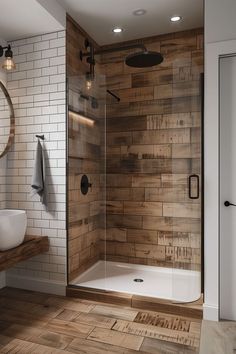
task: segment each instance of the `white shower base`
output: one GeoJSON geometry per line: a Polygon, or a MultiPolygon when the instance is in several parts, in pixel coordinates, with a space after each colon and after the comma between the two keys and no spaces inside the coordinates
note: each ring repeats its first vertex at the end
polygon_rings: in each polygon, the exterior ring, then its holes
{"type": "Polygon", "coordinates": [[[114,291],[152,297],[175,301],[178,302],[190,302],[198,300],[201,295],[201,277],[200,272],[178,269],[173,269],[158,267],[132,264],[124,263],[99,261],[73,281],[71,285],[74,285],[104,290],[114,291]],[[144,282],[135,282],[134,279],[142,279],[144,282]]]}

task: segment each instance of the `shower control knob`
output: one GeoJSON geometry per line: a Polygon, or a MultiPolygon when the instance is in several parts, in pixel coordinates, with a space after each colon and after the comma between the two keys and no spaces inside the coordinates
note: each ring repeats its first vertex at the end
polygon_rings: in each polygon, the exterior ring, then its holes
{"type": "Polygon", "coordinates": [[[81,191],[83,195],[86,195],[88,193],[88,189],[92,187],[92,185],[89,181],[87,176],[85,175],[83,175],[81,179],[81,191]]]}

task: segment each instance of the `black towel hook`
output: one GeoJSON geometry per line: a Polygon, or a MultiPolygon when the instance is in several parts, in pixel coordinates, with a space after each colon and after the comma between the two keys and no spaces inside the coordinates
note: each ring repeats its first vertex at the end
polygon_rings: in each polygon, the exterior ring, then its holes
{"type": "Polygon", "coordinates": [[[44,138],[45,140],[44,135],[36,135],[36,137],[42,140],[44,140],[44,138]]]}

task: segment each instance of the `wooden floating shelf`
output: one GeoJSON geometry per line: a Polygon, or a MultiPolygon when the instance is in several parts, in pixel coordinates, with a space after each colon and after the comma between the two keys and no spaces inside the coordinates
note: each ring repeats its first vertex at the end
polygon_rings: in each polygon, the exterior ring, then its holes
{"type": "Polygon", "coordinates": [[[12,267],[18,263],[26,260],[32,257],[37,255],[48,251],[49,249],[49,241],[47,236],[26,236],[23,243],[20,245],[16,247],[9,250],[4,251],[0,251],[0,272],[7,269],[12,267]]]}

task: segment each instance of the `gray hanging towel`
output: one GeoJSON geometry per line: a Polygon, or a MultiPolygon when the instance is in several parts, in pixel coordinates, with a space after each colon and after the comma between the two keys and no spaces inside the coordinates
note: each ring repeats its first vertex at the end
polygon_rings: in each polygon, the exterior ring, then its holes
{"type": "Polygon", "coordinates": [[[43,148],[39,140],[38,141],[36,150],[35,163],[31,186],[33,190],[36,193],[40,196],[40,201],[46,208],[47,204],[46,185],[45,180],[45,157],[43,148]]]}

